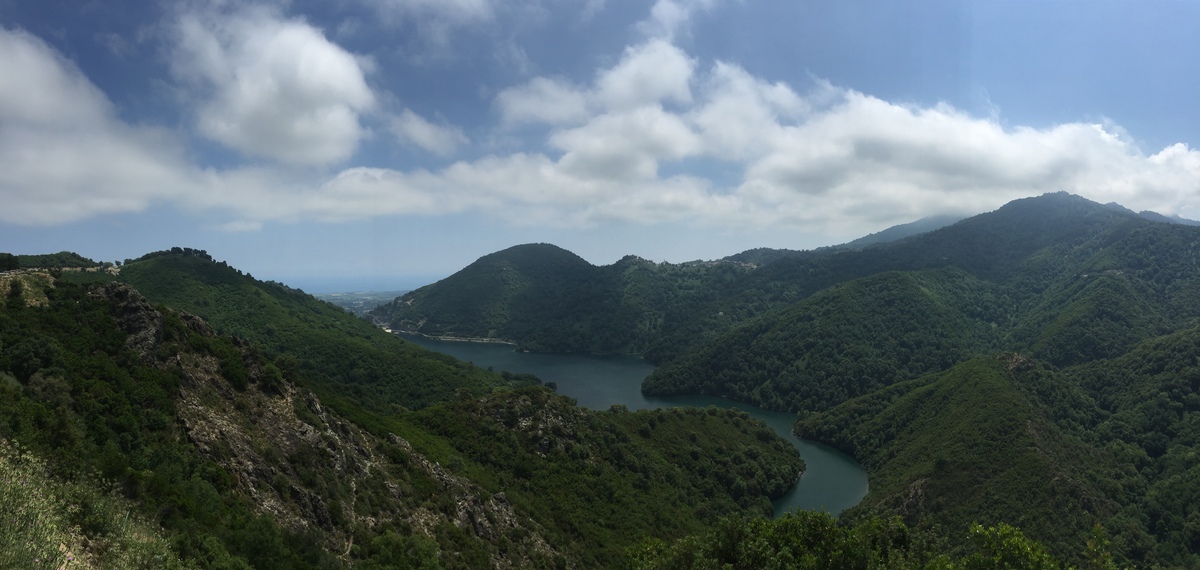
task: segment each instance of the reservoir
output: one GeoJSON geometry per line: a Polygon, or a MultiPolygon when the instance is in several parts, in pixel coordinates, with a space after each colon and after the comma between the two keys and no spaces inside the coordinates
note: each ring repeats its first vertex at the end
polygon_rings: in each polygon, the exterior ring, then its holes
{"type": "Polygon", "coordinates": [[[852,458],[824,445],[795,437],[791,432],[794,418],[792,414],[764,410],[751,405],[711,396],[646,397],[641,394],[641,381],[653,370],[653,366],[635,357],[520,353],[507,344],[442,341],[411,335],[401,335],[406,339],[430,349],[485,367],[517,373],[532,373],[545,382],[556,382],[558,393],[577,399],[579,405],[595,410],[605,410],[614,404],[623,404],[631,410],[678,406],[706,407],[711,405],[742,410],[763,421],[798,448],[806,464],[806,471],[792,491],[774,502],[776,516],[791,509],[813,510],[824,509],[835,515],[861,501],[868,491],[867,472],[852,458]]]}

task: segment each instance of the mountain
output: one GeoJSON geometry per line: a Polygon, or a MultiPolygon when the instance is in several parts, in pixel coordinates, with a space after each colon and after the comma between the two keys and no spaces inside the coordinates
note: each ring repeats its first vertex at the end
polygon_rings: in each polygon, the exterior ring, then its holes
{"type": "Polygon", "coordinates": [[[1061,390],[1071,390],[1062,378],[1011,352],[1001,358],[989,357],[968,360],[942,372],[886,388],[843,403],[827,411],[807,416],[797,424],[796,432],[854,453],[872,473],[870,494],[847,517],[899,514],[912,526],[962,528],[974,522],[986,524],[1010,523],[1043,541],[1061,558],[1070,559],[1095,525],[1109,520],[1121,510],[1106,484],[1119,479],[1118,456],[1064,433],[1043,411],[1034,391],[1049,384],[1061,390]]]}
{"type": "Polygon", "coordinates": [[[220,332],[258,343],[270,353],[292,355],[286,365],[297,368],[314,382],[315,388],[327,399],[345,399],[360,407],[386,413],[398,407],[416,409],[451,398],[460,389],[480,396],[508,383],[507,379],[417,346],[383,332],[338,307],[281,284],[259,281],[224,263],[214,261],[203,251],[182,252],[157,252],[123,264],[119,279],[133,286],[150,301],[201,316],[220,332]]]}
{"type": "Polygon", "coordinates": [[[443,337],[511,341],[525,350],[557,352],[638,353],[676,324],[690,319],[696,308],[709,303],[724,293],[724,287],[749,270],[748,265],[731,262],[698,262],[679,264],[657,264],[635,256],[627,256],[611,266],[596,267],[566,250],[547,244],[524,244],[485,256],[448,278],[406,294],[369,312],[376,322],[387,324],[393,330],[443,337]]]}
{"type": "MultiPolygon", "coordinates": [[[[670,295],[644,293],[672,290],[670,271],[644,282],[642,315],[667,307],[688,306],[649,334],[636,328],[645,357],[661,364],[642,385],[646,394],[712,394],[798,414],[797,432],[850,453],[868,469],[872,488],[860,506],[844,514],[847,524],[877,532],[897,516],[906,531],[943,545],[936,551],[969,558],[976,542],[954,542],[953,533],[977,521],[994,530],[972,536],[1012,537],[1010,523],[1044,544],[1050,557],[1071,564],[1112,562],[1180,567],[1200,567],[1196,477],[1200,410],[1195,356],[1200,314],[1200,229],[1058,193],[1020,200],[939,229],[855,250],[833,248],[810,252],[758,249],[722,261],[740,268],[718,280],[704,274],[686,282],[700,292],[683,305],[670,295]]],[[[796,538],[772,535],[753,548],[774,548],[796,538]]],[[[724,528],[728,538],[760,527],[733,522],[724,528]]],[[[823,523],[810,520],[799,526],[778,525],[789,532],[811,532],[823,523]]],[[[650,545],[646,551],[673,561],[679,552],[650,545]]],[[[591,308],[584,303],[573,313],[584,323],[591,308]]],[[[685,538],[693,554],[709,548],[685,538]]],[[[436,325],[438,313],[428,312],[424,326],[436,325]]],[[[537,314],[508,316],[537,323],[537,314]]],[[[412,311],[421,310],[422,300],[411,297],[412,311]]]]}
{"type": "Polygon", "coordinates": [[[873,245],[888,243],[916,235],[933,231],[960,221],[964,217],[951,215],[927,216],[910,223],[893,226],[835,247],[849,249],[861,249],[873,245]]]}
{"type": "Polygon", "coordinates": [[[920,272],[888,272],[827,289],[793,305],[751,321],[705,345],[701,350],[655,370],[643,383],[643,392],[649,395],[696,393],[716,394],[770,408],[792,411],[820,410],[902,380],[945,369],[966,358],[995,348],[1001,341],[988,319],[994,317],[973,304],[981,297],[993,294],[991,285],[956,269],[920,272]]]}
{"type": "Polygon", "coordinates": [[[1156,224],[1128,211],[1110,208],[1070,194],[1060,193],[1013,201],[996,211],[969,218],[940,229],[856,250],[829,248],[808,252],[758,249],[717,261],[657,265],[631,255],[610,266],[596,267],[562,249],[546,244],[519,245],[484,257],[443,281],[418,289],[370,312],[373,318],[397,330],[439,336],[506,340],[529,350],[557,352],[635,353],[655,362],[668,362],[696,351],[736,325],[801,300],[829,287],[888,271],[906,271],[955,267],[988,282],[1010,283],[1023,295],[1033,295],[1068,270],[1066,260],[1077,263],[1121,232],[1156,224]]]}
{"type": "Polygon", "coordinates": [[[1165,223],[1174,223],[1193,226],[1200,225],[1200,221],[1197,221],[1184,218],[1177,215],[1169,216],[1150,211],[1143,211],[1138,214],[1144,218],[1153,221],[1165,223]]]}
{"type": "MultiPolygon", "coordinates": [[[[1200,270],[1200,228],[1156,223],[1072,196],[1051,195],[1015,202],[993,212],[892,244],[808,260],[782,259],[747,276],[747,293],[727,301],[727,314],[754,314],[738,306],[773,304],[759,297],[796,298],[792,303],[745,319],[725,333],[707,320],[708,337],[697,333],[669,348],[673,358],[648,377],[644,390],[657,395],[700,392],[731,397],[787,411],[820,410],[839,401],[811,395],[813,390],[845,399],[902,379],[946,369],[963,358],[999,350],[1020,351],[1063,367],[1120,355],[1143,340],[1189,326],[1200,314],[1200,284],[1186,277],[1200,270]],[[888,272],[901,271],[909,280],[893,279],[882,288],[875,283],[888,272]],[[853,295],[855,288],[878,292],[853,295]],[[913,287],[911,280],[921,278],[925,284],[913,287]]],[[[659,347],[676,341],[666,337],[659,347]]]]}
{"type": "Polygon", "coordinates": [[[734,411],[586,411],[528,379],[493,373],[416,349],[365,324],[365,340],[352,316],[294,290],[256,280],[195,251],[157,254],[125,264],[120,280],[142,280],[161,296],[151,300],[109,275],[52,274],[32,271],[0,276],[0,506],[31,521],[29,527],[0,527],[0,567],[33,567],[34,558],[61,566],[70,554],[100,567],[300,568],[485,567],[591,567],[620,565],[626,549],[649,535],[671,540],[711,528],[725,515],[757,516],[771,511],[769,499],[790,489],[802,467],[795,449],[748,415],[734,411]],[[370,404],[342,394],[372,380],[352,377],[306,352],[375,356],[363,346],[406,352],[395,364],[405,369],[376,390],[386,398],[407,396],[406,383],[418,386],[423,409],[408,412],[393,400],[370,404]],[[478,377],[491,383],[484,395],[460,388],[440,400],[430,384],[478,377]],[[64,495],[30,495],[16,474],[49,473],[38,485],[64,495]],[[214,323],[161,302],[173,294],[208,312],[214,323]],[[270,346],[246,337],[267,335],[272,326],[276,338],[270,346]],[[44,511],[31,513],[23,496],[37,498],[44,511]],[[314,338],[302,335],[296,322],[323,332],[314,338]],[[46,536],[63,537],[63,547],[42,544],[46,536]],[[28,551],[23,536],[46,548],[28,551]]]}

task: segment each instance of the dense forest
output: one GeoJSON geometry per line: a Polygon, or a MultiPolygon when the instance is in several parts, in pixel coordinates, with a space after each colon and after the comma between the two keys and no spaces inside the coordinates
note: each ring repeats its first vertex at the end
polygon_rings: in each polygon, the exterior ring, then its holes
{"type": "MultiPolygon", "coordinates": [[[[598,268],[576,260],[572,276],[539,281],[532,276],[507,284],[508,300],[537,288],[542,298],[554,298],[556,284],[579,278],[578,289],[605,292],[605,313],[637,315],[655,328],[625,326],[626,339],[609,342],[661,364],[642,386],[645,394],[713,394],[798,414],[797,433],[852,453],[869,471],[872,489],[861,505],[843,514],[845,525],[899,517],[914,532],[948,541],[939,553],[970,558],[970,541],[952,539],[977,522],[992,530],[1011,524],[1039,543],[1060,563],[1085,564],[1083,544],[1103,538],[1118,564],[1200,567],[1200,491],[1194,486],[1197,466],[1195,351],[1200,299],[1200,227],[1060,193],[1012,202],[997,210],[926,232],[813,251],[752,250],[709,265],[693,274],[688,297],[673,296],[675,281],[641,281],[635,296],[627,282],[601,279],[623,263],[598,268]],[[658,300],[644,311],[630,298],[658,300]]],[[[394,326],[453,335],[474,325],[476,316],[462,311],[451,328],[427,299],[455,300],[461,273],[403,297],[374,314],[394,326]]],[[[499,300],[489,306],[494,319],[481,336],[500,335],[534,350],[592,350],[567,340],[555,347],[534,341],[552,329],[506,329],[509,320],[538,323],[537,306],[499,300]]],[[[588,330],[596,305],[587,305],[570,316],[570,308],[557,307],[553,319],[588,330]]],[[[504,265],[511,256],[534,246],[521,246],[484,257],[491,265],[504,265]]],[[[671,276],[678,266],[645,262],[647,269],[671,276]]]]}
{"type": "Polygon", "coordinates": [[[58,568],[68,560],[99,568],[592,568],[1023,568],[1200,567],[1200,227],[1052,193],[923,233],[906,227],[856,243],[813,251],[753,250],[714,262],[654,263],[633,255],[601,268],[550,244],[519,246],[486,256],[453,276],[383,305],[365,320],[281,283],[262,282],[198,249],[176,248],[124,261],[118,273],[69,271],[95,263],[70,253],[0,258],[0,508],[18,522],[0,533],[0,567],[58,568]],[[710,393],[797,414],[795,433],[851,453],[870,473],[868,497],[836,519],[820,513],[794,513],[769,521],[770,500],[789,490],[804,466],[795,449],[745,413],[721,409],[585,410],[528,375],[486,370],[428,351],[379,330],[377,324],[430,335],[511,340],[525,350],[641,354],[661,364],[642,386],[647,394],[710,393]]]}
{"type": "Polygon", "coordinates": [[[182,293],[213,320],[173,308],[108,275],[21,273],[0,277],[0,505],[19,522],[0,531],[0,567],[59,568],[69,560],[99,568],[338,568],[610,567],[624,565],[628,551],[649,535],[672,541],[713,527],[728,515],[755,517],[770,513],[770,499],[788,491],[804,467],[795,449],[745,413],[721,410],[589,411],[539,385],[537,378],[484,371],[405,343],[338,309],[276,284],[259,282],[203,255],[171,252],[125,263],[121,279],[140,280],[163,298],[182,293]],[[407,376],[379,377],[343,366],[347,359],[383,357],[386,351],[407,376]],[[298,321],[319,332],[308,338],[298,321]]]}

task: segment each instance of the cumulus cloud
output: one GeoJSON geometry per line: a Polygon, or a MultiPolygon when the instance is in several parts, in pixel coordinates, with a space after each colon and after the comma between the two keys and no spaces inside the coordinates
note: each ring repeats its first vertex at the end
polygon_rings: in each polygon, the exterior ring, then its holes
{"type": "MultiPolygon", "coordinates": [[[[500,127],[526,126],[540,137],[524,151],[458,161],[437,170],[403,170],[351,165],[325,179],[268,161],[224,170],[200,169],[185,160],[186,150],[170,132],[120,122],[110,101],[77,68],[38,39],[23,32],[0,30],[0,77],[21,77],[22,81],[0,83],[0,220],[16,223],[57,223],[108,212],[136,211],[156,202],[229,214],[226,231],[254,231],[267,222],[343,221],[385,216],[484,212],[510,223],[574,227],[610,223],[680,223],[737,230],[775,228],[860,234],[939,212],[973,213],[995,208],[1012,199],[1065,189],[1097,201],[1174,214],[1200,199],[1200,152],[1180,143],[1148,154],[1112,125],[1071,122],[1044,128],[1004,126],[996,117],[977,117],[947,105],[899,104],[818,81],[806,90],[757,77],[731,62],[703,65],[669,42],[654,38],[626,50],[619,61],[583,85],[540,76],[497,95],[500,127]]],[[[258,13],[238,19],[194,16],[181,22],[180,61],[191,63],[185,80],[205,85],[198,122],[212,137],[244,152],[290,164],[326,164],[347,158],[364,135],[359,116],[376,105],[358,61],[303,23],[258,13]],[[203,124],[228,122],[228,130],[203,124]]],[[[448,155],[469,142],[461,131],[405,110],[387,122],[392,135],[432,152],[448,155]]]]}
{"type": "Polygon", "coordinates": [[[607,108],[627,108],[667,100],[682,104],[691,103],[690,81],[693,74],[695,62],[677,47],[663,40],[652,40],[644,44],[628,48],[619,64],[601,73],[596,82],[597,96],[607,108]]]}
{"type": "Polygon", "coordinates": [[[737,65],[720,61],[703,71],[679,48],[657,39],[630,48],[614,67],[598,71],[594,83],[582,86],[551,78],[539,78],[501,93],[496,100],[503,124],[539,124],[546,128],[545,153],[521,153],[458,163],[439,171],[402,172],[385,169],[349,169],[319,190],[336,196],[339,219],[381,212],[431,214],[472,210],[490,212],[507,219],[569,226],[598,224],[613,220],[642,223],[679,222],[729,228],[791,227],[810,231],[831,228],[863,232],[939,212],[976,213],[1017,198],[1065,189],[1101,202],[1116,201],[1133,208],[1176,213],[1200,193],[1200,153],[1179,144],[1148,156],[1111,126],[1072,122],[1048,128],[1005,127],[994,117],[980,118],[946,105],[922,106],[898,104],[819,81],[806,92],[755,77],[737,65]],[[714,182],[695,164],[718,164],[741,175],[732,184],[714,182]]]}
{"type": "Polygon", "coordinates": [[[197,110],[196,125],[201,134],[247,155],[300,165],[322,165],[349,159],[366,133],[359,116],[375,107],[375,96],[367,85],[361,61],[326,38],[321,31],[300,20],[284,20],[265,8],[253,8],[231,14],[187,13],[178,22],[178,44],[172,68],[181,80],[200,87],[204,94],[197,110]]]}
{"type": "Polygon", "coordinates": [[[435,124],[427,120],[410,110],[406,108],[400,115],[390,120],[390,129],[403,143],[415,145],[439,155],[446,156],[453,154],[461,146],[466,144],[470,141],[458,128],[435,124]]]}
{"type": "Polygon", "coordinates": [[[528,123],[542,123],[552,125],[563,125],[581,122],[598,112],[635,110],[644,106],[655,106],[665,102],[684,106],[692,101],[691,83],[696,62],[677,47],[660,40],[652,40],[642,44],[627,48],[621,60],[613,67],[599,71],[591,87],[579,87],[561,79],[537,77],[524,84],[501,91],[495,100],[505,126],[528,123]]]}
{"type": "Polygon", "coordinates": [[[167,134],[156,129],[130,127],[115,119],[111,102],[76,67],[36,37],[21,31],[0,30],[0,77],[8,78],[0,83],[0,204],[0,221],[36,225],[68,222],[104,213],[140,211],[156,200],[174,196],[189,183],[178,174],[184,168],[177,143],[167,134]]]}
{"type": "Polygon", "coordinates": [[[496,104],[501,114],[502,122],[508,126],[525,123],[536,123],[559,124],[579,122],[588,116],[588,102],[583,92],[563,80],[542,77],[538,77],[523,85],[507,89],[499,93],[496,99],[496,104]]]}

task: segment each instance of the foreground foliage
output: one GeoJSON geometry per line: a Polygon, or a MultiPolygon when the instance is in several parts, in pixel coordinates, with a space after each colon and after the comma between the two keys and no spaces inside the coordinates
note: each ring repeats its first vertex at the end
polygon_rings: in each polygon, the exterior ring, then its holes
{"type": "MultiPolygon", "coordinates": [[[[21,443],[20,459],[4,463],[52,471],[55,489],[96,489],[109,480],[122,497],[89,499],[99,512],[82,532],[92,545],[110,543],[111,560],[138,560],[117,557],[121,549],[150,553],[153,565],[177,559],[200,568],[587,567],[620,565],[624,550],[648,535],[672,539],[703,530],[731,512],[749,516],[769,512],[769,499],[789,489],[802,466],[794,449],[747,415],[723,411],[591,412],[540,386],[501,384],[495,392],[478,398],[467,389],[417,412],[379,413],[342,401],[364,424],[349,422],[303,386],[314,383],[288,352],[272,355],[258,344],[219,334],[201,318],[150,305],[125,284],[85,285],[26,275],[0,308],[0,438],[21,443]],[[148,520],[148,526],[116,526],[111,519],[123,506],[131,521],[148,520]],[[90,533],[91,523],[112,539],[90,533]]],[[[23,535],[5,526],[0,541],[34,545],[34,557],[58,549],[60,533],[75,519],[62,519],[57,498],[38,510],[42,519],[23,535]]],[[[5,494],[4,501],[28,504],[28,496],[5,494]]],[[[431,365],[470,368],[438,357],[431,365]]],[[[72,553],[77,542],[62,541],[72,553]]]]}
{"type": "Polygon", "coordinates": [[[160,568],[184,568],[158,529],[129,512],[136,508],[134,504],[94,483],[68,482],[53,474],[41,458],[4,439],[0,439],[0,509],[2,525],[6,530],[0,534],[0,567],[35,569],[86,568],[113,569],[160,568]]]}
{"type": "MultiPolygon", "coordinates": [[[[728,519],[713,531],[668,544],[659,540],[650,540],[631,552],[634,559],[633,568],[640,570],[668,569],[687,570],[723,569],[736,570],[829,569],[954,569],[973,570],[996,569],[1052,570],[1066,567],[1039,543],[1026,537],[1020,530],[1003,523],[993,526],[971,524],[965,536],[956,537],[963,546],[959,555],[947,555],[937,537],[908,527],[899,519],[872,518],[853,525],[840,525],[827,513],[793,512],[776,519],[728,519]]],[[[1103,535],[1096,533],[1083,547],[1084,568],[1102,569],[1115,568],[1106,550],[1103,535]]]]}

